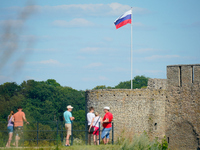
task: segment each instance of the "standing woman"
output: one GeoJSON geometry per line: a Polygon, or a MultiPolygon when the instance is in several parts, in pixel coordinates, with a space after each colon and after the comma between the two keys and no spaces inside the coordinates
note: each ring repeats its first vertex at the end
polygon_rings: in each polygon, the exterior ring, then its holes
{"type": "Polygon", "coordinates": [[[99,145],[99,134],[100,126],[99,126],[101,122],[102,124],[102,118],[100,117],[98,112],[95,112],[95,118],[93,118],[90,126],[89,131],[90,133],[91,128],[94,127],[94,132],[93,133],[94,137],[93,135],[94,141],[94,145],[99,145]]]}
{"type": "Polygon", "coordinates": [[[12,119],[14,112],[15,111],[11,111],[9,116],[8,117],[8,123],[7,128],[9,133],[9,137],[8,141],[6,145],[6,147],[10,147],[11,139],[12,141],[13,132],[13,128],[14,122],[13,124],[12,119]]]}

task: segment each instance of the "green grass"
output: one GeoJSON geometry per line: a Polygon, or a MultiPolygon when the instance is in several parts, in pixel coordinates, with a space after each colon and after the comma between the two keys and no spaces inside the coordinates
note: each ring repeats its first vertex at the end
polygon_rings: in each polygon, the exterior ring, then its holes
{"type": "Polygon", "coordinates": [[[23,147],[16,148],[12,147],[14,148],[0,148],[0,149],[13,150],[19,150],[17,149],[22,150],[20,149],[25,150],[113,150],[119,149],[119,145],[101,145],[97,146],[93,145],[79,145],[75,146],[77,145],[68,147],[61,146],[60,145],[58,149],[55,147],[57,146],[47,147],[38,147],[40,148],[34,147],[29,147],[21,148],[23,147]]]}
{"type": "Polygon", "coordinates": [[[111,145],[111,144],[106,145],[100,144],[99,146],[93,145],[84,145],[82,141],[80,146],[80,142],[77,142],[80,140],[75,140],[74,143],[74,145],[69,147],[61,146],[62,143],[59,142],[57,147],[56,144],[56,142],[54,145],[41,147],[38,148],[34,146],[27,145],[23,148],[10,148],[9,150],[19,149],[28,150],[36,150],[34,149],[41,150],[66,150],[64,149],[71,150],[167,150],[168,148],[168,144],[165,137],[161,140],[158,140],[158,138],[153,139],[155,140],[150,140],[150,139],[145,131],[142,135],[130,134],[129,137],[124,136],[129,134],[128,133],[124,131],[125,132],[122,132],[121,136],[117,138],[116,142],[115,140],[115,145],[111,145]]]}

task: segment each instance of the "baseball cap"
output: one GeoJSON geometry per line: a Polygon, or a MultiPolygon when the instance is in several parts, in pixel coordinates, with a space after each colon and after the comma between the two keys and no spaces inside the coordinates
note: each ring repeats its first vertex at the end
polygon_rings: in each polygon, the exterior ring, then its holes
{"type": "Polygon", "coordinates": [[[105,108],[103,109],[110,110],[110,107],[106,106],[107,107],[103,107],[105,108]]]}
{"type": "Polygon", "coordinates": [[[67,109],[73,109],[73,108],[70,104],[69,106],[68,104],[67,109]]]}

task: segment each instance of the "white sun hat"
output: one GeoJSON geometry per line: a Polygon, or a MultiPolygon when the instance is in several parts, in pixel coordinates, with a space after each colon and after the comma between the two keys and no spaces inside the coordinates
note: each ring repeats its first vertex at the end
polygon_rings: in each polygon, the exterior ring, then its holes
{"type": "Polygon", "coordinates": [[[70,104],[69,106],[68,104],[67,109],[73,109],[73,108],[70,104]]]}
{"type": "Polygon", "coordinates": [[[107,107],[103,107],[105,108],[103,109],[110,110],[110,107],[106,106],[107,107]]]}

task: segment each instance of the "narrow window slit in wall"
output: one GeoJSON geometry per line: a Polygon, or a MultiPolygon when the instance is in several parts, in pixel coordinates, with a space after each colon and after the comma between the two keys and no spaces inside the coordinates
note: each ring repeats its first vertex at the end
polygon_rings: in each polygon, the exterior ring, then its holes
{"type": "Polygon", "coordinates": [[[167,140],[169,144],[169,137],[167,137],[167,140]]]}
{"type": "Polygon", "coordinates": [[[154,126],[155,126],[155,130],[157,130],[157,123],[155,123],[154,126]]]}
{"type": "Polygon", "coordinates": [[[194,83],[194,68],[195,67],[191,66],[192,70],[192,78],[191,83],[194,83]]]}
{"type": "Polygon", "coordinates": [[[179,66],[179,86],[182,87],[182,81],[181,70],[181,66],[179,66]]]}

